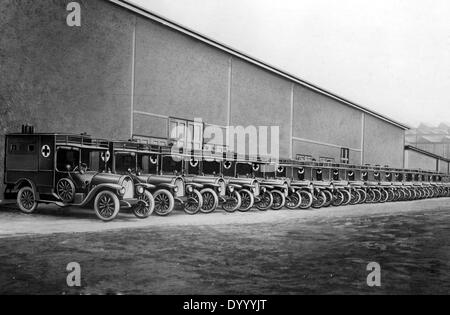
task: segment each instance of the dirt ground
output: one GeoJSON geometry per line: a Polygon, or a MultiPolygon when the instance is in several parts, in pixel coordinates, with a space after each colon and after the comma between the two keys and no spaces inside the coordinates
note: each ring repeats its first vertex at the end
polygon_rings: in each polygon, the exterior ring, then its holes
{"type": "Polygon", "coordinates": [[[143,222],[126,213],[111,223],[102,223],[89,211],[74,209],[63,213],[52,207],[42,208],[38,214],[28,216],[6,207],[0,208],[0,294],[213,294],[287,294],[398,293],[402,294],[450,293],[450,198],[388,204],[364,205],[306,211],[289,210],[227,214],[221,211],[213,214],[189,216],[180,212],[168,217],[151,217],[143,222]],[[82,287],[74,289],[66,286],[66,265],[71,262],[78,262],[82,269],[82,287]],[[377,261],[382,267],[382,286],[378,288],[367,287],[367,263],[377,261]]]}

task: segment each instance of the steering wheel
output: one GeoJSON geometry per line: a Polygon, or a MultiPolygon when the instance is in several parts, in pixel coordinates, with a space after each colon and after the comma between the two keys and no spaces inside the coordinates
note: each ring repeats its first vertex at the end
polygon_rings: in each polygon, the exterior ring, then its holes
{"type": "Polygon", "coordinates": [[[88,167],[86,163],[81,163],[73,169],[73,173],[74,172],[78,171],[80,174],[84,174],[87,170],[88,172],[88,167]]]}

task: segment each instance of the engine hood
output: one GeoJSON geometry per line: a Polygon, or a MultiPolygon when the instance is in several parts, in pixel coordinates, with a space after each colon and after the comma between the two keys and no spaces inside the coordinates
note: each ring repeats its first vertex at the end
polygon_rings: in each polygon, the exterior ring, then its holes
{"type": "Polygon", "coordinates": [[[221,179],[221,177],[207,176],[189,176],[191,177],[186,177],[186,181],[188,182],[192,182],[200,184],[218,184],[218,183],[221,179]]]}
{"type": "Polygon", "coordinates": [[[255,185],[256,182],[258,182],[254,179],[250,178],[230,178],[229,181],[230,184],[243,185],[255,185]]]}
{"type": "MultiPolygon", "coordinates": [[[[91,181],[91,185],[108,184],[121,184],[122,180],[128,176],[115,174],[105,173],[95,173],[92,177],[91,181]]],[[[87,175],[87,172],[86,174],[83,175],[87,175]]]]}
{"type": "Polygon", "coordinates": [[[162,184],[170,184],[174,183],[177,178],[182,178],[178,176],[160,175],[142,175],[138,177],[141,182],[145,182],[149,184],[157,185],[162,184]]]}

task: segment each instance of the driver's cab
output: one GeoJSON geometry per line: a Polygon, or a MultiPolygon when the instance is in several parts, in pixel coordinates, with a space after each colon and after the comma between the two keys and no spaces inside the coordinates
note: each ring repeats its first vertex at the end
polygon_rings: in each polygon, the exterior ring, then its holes
{"type": "Polygon", "coordinates": [[[202,176],[217,177],[222,177],[224,176],[223,165],[224,161],[223,156],[223,154],[217,154],[210,152],[204,152],[203,157],[200,162],[200,171],[202,176]]]}
{"type": "Polygon", "coordinates": [[[112,162],[112,168],[114,173],[125,175],[131,173],[136,175],[147,174],[158,174],[159,168],[159,149],[149,145],[131,141],[129,142],[114,142],[112,145],[112,153],[113,157],[112,162]]]}
{"type": "Polygon", "coordinates": [[[178,150],[174,150],[170,147],[165,147],[161,149],[160,160],[161,165],[160,166],[160,175],[171,175],[180,176],[184,174],[185,170],[183,165],[186,159],[186,157],[182,152],[178,150]]]}
{"type": "Polygon", "coordinates": [[[109,151],[108,144],[106,141],[101,143],[89,145],[77,144],[72,144],[56,145],[56,181],[67,176],[72,177],[77,187],[84,189],[88,188],[92,178],[99,173],[107,172],[107,161],[109,158],[109,151]]]}

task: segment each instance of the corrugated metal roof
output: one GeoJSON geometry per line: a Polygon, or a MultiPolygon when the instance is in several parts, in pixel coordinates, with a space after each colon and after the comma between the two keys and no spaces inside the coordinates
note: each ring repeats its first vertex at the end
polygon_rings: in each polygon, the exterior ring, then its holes
{"type": "Polygon", "coordinates": [[[249,62],[287,79],[340,102],[346,105],[357,109],[363,112],[380,119],[405,130],[411,128],[403,123],[398,122],[372,110],[348,100],[333,93],[323,89],[313,84],[303,80],[285,71],[275,67],[230,47],[216,41],[186,27],[169,20],[166,18],[149,11],[148,9],[124,0],[106,0],[155,21],[180,32],[190,36],[217,48],[239,58],[249,62]]]}

